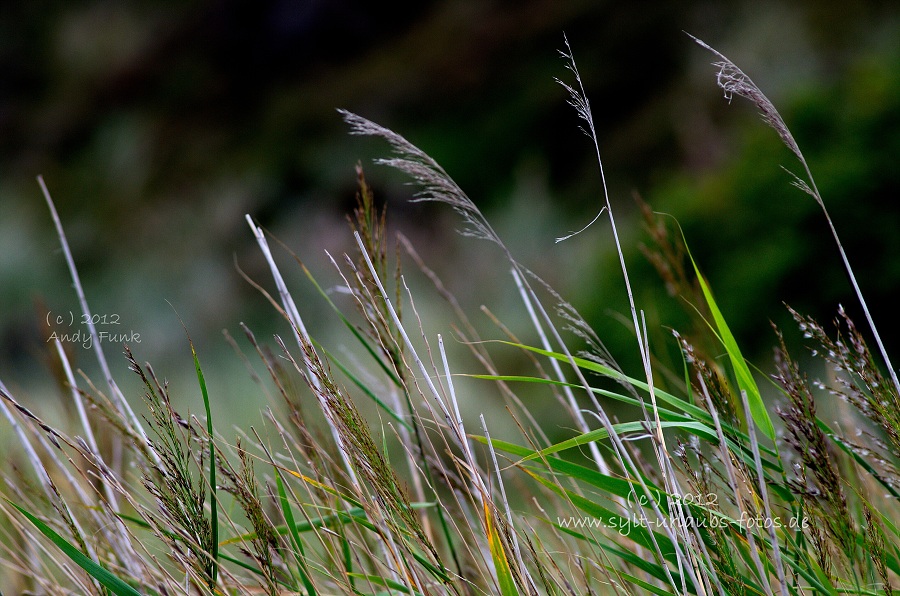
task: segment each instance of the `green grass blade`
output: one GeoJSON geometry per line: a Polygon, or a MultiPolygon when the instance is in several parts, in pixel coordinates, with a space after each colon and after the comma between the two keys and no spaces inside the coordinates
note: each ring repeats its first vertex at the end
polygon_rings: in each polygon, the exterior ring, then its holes
{"type": "MultiPolygon", "coordinates": [[[[537,451],[501,440],[492,438],[489,443],[497,450],[512,454],[523,458],[519,463],[539,458],[554,471],[569,477],[581,480],[612,495],[627,499],[632,494],[632,488],[641,484],[629,480],[604,474],[594,468],[590,468],[555,457],[542,457],[537,451]]],[[[662,500],[665,494],[648,482],[647,485],[658,501],[662,500]]],[[[486,445],[489,441],[483,436],[470,436],[474,440],[486,445]]]]}
{"type": "Polygon", "coordinates": [[[383,586],[399,592],[416,596],[422,596],[420,592],[414,591],[410,592],[409,588],[405,585],[399,582],[379,576],[359,573],[347,573],[349,577],[361,579],[365,580],[373,584],[383,586]]]}
{"type": "MultiPolygon", "coordinates": [[[[643,494],[643,488],[639,482],[603,474],[595,469],[554,457],[544,457],[540,460],[555,473],[581,481],[614,497],[631,500],[638,494],[643,494]]],[[[741,525],[739,521],[713,508],[697,502],[686,500],[682,496],[667,494],[649,481],[645,481],[650,495],[657,503],[665,504],[666,499],[672,499],[680,502],[690,510],[692,515],[701,520],[709,516],[715,517],[718,527],[728,528],[739,535],[741,534],[741,525]]],[[[537,451],[496,439],[491,439],[491,444],[495,449],[516,455],[526,460],[539,456],[537,451]]],[[[487,438],[480,436],[472,436],[474,440],[486,444],[487,438]]],[[[527,473],[532,474],[534,470],[524,469],[527,473]]],[[[704,526],[701,531],[704,535],[706,531],[704,526]]]]}
{"type": "Polygon", "coordinates": [[[519,593],[512,575],[507,556],[493,519],[493,515],[486,501],[484,507],[484,509],[487,537],[489,548],[494,565],[501,596],[518,596],[519,593]]]}
{"type": "Polygon", "coordinates": [[[608,567],[611,571],[615,571],[618,575],[634,585],[642,589],[645,593],[654,594],[661,596],[676,596],[673,592],[660,588],[654,585],[639,579],[636,577],[620,571],[617,571],[608,567]]]}
{"type": "MultiPolygon", "coordinates": [[[[464,374],[459,376],[476,379],[506,382],[520,382],[550,385],[580,389],[584,389],[580,384],[570,383],[552,379],[538,377],[515,375],[464,374]]],[[[641,401],[630,396],[594,387],[589,387],[593,393],[635,406],[640,406],[641,401]]],[[[688,420],[692,419],[688,413],[684,414],[664,408],[659,408],[660,417],[670,420],[688,420]]]]}
{"type": "Polygon", "coordinates": [[[216,492],[216,456],[214,440],[214,428],[212,419],[210,402],[206,383],[193,342],[188,338],[201,391],[207,419],[207,430],[209,438],[209,469],[210,503],[211,544],[209,545],[212,564],[209,588],[213,589],[217,581],[218,571],[218,503],[216,492]]]}
{"type": "MultiPolygon", "coordinates": [[[[550,446],[535,453],[523,459],[524,462],[590,443],[605,439],[609,436],[606,429],[596,429],[550,446]]],[[[670,428],[679,429],[703,438],[713,444],[718,444],[718,438],[715,431],[701,422],[693,421],[661,421],[658,425],[665,429],[670,428]]],[[[645,421],[636,421],[612,425],[618,435],[635,432],[649,432],[645,421]]]]}
{"type": "Polygon", "coordinates": [[[790,566],[814,588],[814,593],[819,594],[826,594],[830,596],[838,596],[839,592],[835,589],[827,575],[824,571],[813,558],[807,557],[805,562],[812,568],[812,572],[802,566],[797,564],[792,558],[787,557],[783,560],[790,566]]]}
{"type": "Polygon", "coordinates": [[[344,561],[345,571],[349,579],[351,589],[356,591],[355,577],[353,571],[353,560],[349,542],[342,529],[339,535],[340,535],[341,549],[344,561]]]}
{"type": "MultiPolygon", "coordinates": [[[[631,385],[645,391],[649,390],[648,385],[644,382],[621,373],[613,369],[589,360],[573,357],[575,364],[583,370],[590,371],[623,383],[631,385]]],[[[658,400],[680,410],[693,419],[712,424],[712,419],[708,412],[701,408],[658,388],[653,387],[658,400]]],[[[501,341],[499,343],[525,350],[568,363],[569,357],[563,354],[513,342],[501,341]]],[[[739,434],[737,430],[723,423],[723,430],[742,439],[749,440],[745,434],[739,434]]],[[[471,375],[472,378],[502,380],[506,378],[487,375],[471,375]]],[[[778,456],[775,451],[760,444],[761,452],[774,456],[778,456]]],[[[534,377],[514,377],[509,380],[519,380],[533,382],[534,377]]],[[[617,399],[618,393],[601,394],[617,399]]],[[[554,384],[559,381],[538,380],[542,382],[554,384]]],[[[629,403],[634,403],[633,398],[629,398],[629,403]]],[[[574,387],[582,385],[570,385],[574,387]]]]}
{"type": "Polygon", "coordinates": [[[289,530],[290,537],[295,549],[294,553],[297,563],[297,568],[308,594],[313,596],[317,593],[306,568],[305,555],[302,541],[297,530],[297,526],[294,520],[292,508],[285,489],[283,480],[276,466],[274,469],[279,500],[283,515],[289,530]]]}
{"type": "MultiPolygon", "coordinates": [[[[328,528],[335,529],[340,526],[354,523],[374,532],[377,532],[377,527],[367,519],[365,509],[355,507],[344,511],[336,510],[330,514],[295,523],[294,529],[301,534],[320,528],[328,528]]],[[[222,541],[219,546],[224,546],[256,539],[257,535],[254,531],[232,537],[222,541]]],[[[434,507],[435,503],[430,502],[422,503],[417,502],[410,505],[411,509],[420,509],[434,507]]],[[[284,525],[280,525],[273,528],[278,535],[285,535],[290,533],[291,529],[284,525]]],[[[120,517],[131,520],[128,516],[120,515],[120,517]]]]}
{"type": "MultiPolygon", "coordinates": [[[[559,531],[597,546],[626,563],[646,573],[663,582],[667,582],[668,578],[666,570],[656,563],[627,550],[617,548],[613,543],[603,542],[556,523],[546,520],[559,531]]],[[[668,570],[676,584],[680,585],[683,580],[680,574],[673,570],[668,570]]],[[[697,593],[688,579],[687,583],[688,593],[697,593]]]]}
{"type": "Polygon", "coordinates": [[[759,389],[732,333],[714,298],[711,290],[684,241],[685,247],[706,301],[714,320],[718,336],[726,350],[732,365],[739,388],[746,392],[750,410],[754,421],[763,433],[774,442],[775,438],[775,430],[764,404],[759,389]]]}
{"type": "Polygon", "coordinates": [[[117,596],[141,596],[137,590],[99,564],[95,562],[42,521],[20,506],[8,500],[6,501],[24,516],[43,534],[70,558],[74,562],[104,587],[117,596]]]}
{"type": "MultiPolygon", "coordinates": [[[[657,399],[683,412],[690,418],[708,424],[712,424],[712,418],[705,410],[658,388],[654,388],[657,399]]],[[[646,383],[589,360],[573,357],[575,364],[581,369],[599,374],[646,391],[648,387],[646,383]]],[[[746,459],[749,451],[745,446],[749,444],[749,436],[727,424],[721,423],[729,441],[733,438],[735,443],[728,442],[732,450],[751,464],[752,460],[746,459]]],[[[495,380],[533,382],[549,384],[561,384],[561,382],[533,377],[484,375],[466,375],[472,378],[495,380]]],[[[563,354],[513,342],[501,341],[499,343],[525,350],[568,363],[569,357],[563,354]]],[[[597,390],[598,394],[636,405],[638,402],[632,398],[611,392],[597,390]]],[[[759,445],[760,453],[778,459],[778,453],[768,446],[759,445]]],[[[768,469],[781,472],[781,465],[764,458],[763,465],[768,469]]],[[[564,384],[573,387],[581,387],[581,385],[564,384]]]]}
{"type": "Polygon", "coordinates": [[[665,560],[675,561],[675,550],[670,539],[665,535],[648,529],[640,524],[634,525],[629,519],[625,518],[595,502],[560,486],[526,469],[524,470],[537,481],[557,494],[570,501],[574,506],[583,511],[595,519],[601,521],[603,526],[620,530],[627,529],[626,535],[628,539],[649,549],[655,551],[654,541],[658,546],[660,552],[665,560]]]}

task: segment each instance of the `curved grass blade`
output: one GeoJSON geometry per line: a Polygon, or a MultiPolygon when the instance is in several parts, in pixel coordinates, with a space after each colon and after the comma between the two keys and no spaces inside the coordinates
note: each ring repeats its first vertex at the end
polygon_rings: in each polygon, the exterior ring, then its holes
{"type": "Polygon", "coordinates": [[[137,590],[101,565],[95,562],[38,518],[23,508],[9,500],[5,499],[8,503],[23,515],[43,534],[70,558],[74,562],[104,587],[117,596],[141,596],[137,590]]]}
{"type": "Polygon", "coordinates": [[[484,509],[487,538],[492,559],[495,568],[501,596],[518,596],[519,593],[513,578],[506,553],[493,520],[493,516],[487,502],[484,502],[484,509]]]}
{"type": "MultiPolygon", "coordinates": [[[[413,596],[422,596],[422,593],[414,591],[410,592],[408,587],[404,584],[395,581],[379,575],[367,575],[364,573],[347,573],[348,578],[363,579],[370,583],[387,588],[391,588],[388,594],[392,594],[396,591],[402,594],[413,594],[413,596]]],[[[356,593],[360,594],[362,593],[357,591],[356,593]]]]}
{"type": "Polygon", "coordinates": [[[420,592],[414,591],[410,592],[409,588],[405,584],[386,578],[380,576],[363,574],[354,572],[350,572],[346,574],[352,578],[363,579],[373,584],[383,586],[391,589],[390,595],[395,591],[416,596],[423,596],[420,592]]]}
{"type": "MultiPolygon", "coordinates": [[[[668,581],[668,578],[664,569],[656,563],[647,559],[643,558],[632,552],[617,548],[610,543],[600,541],[559,524],[545,520],[558,530],[575,538],[581,540],[588,542],[606,551],[612,555],[640,570],[663,582],[668,581]]],[[[676,582],[680,584],[683,578],[675,571],[670,570],[671,575],[676,582]]],[[[688,590],[691,594],[696,593],[690,583],[688,583],[688,590]]],[[[616,574],[622,574],[621,570],[616,570],[616,574]]]]}
{"type": "MultiPolygon", "coordinates": [[[[590,360],[573,356],[572,360],[580,369],[596,373],[619,382],[631,385],[644,391],[648,391],[649,387],[645,382],[626,375],[614,369],[590,360]]],[[[654,386],[654,391],[660,400],[680,409],[693,418],[706,419],[712,420],[705,410],[658,388],[654,386]]],[[[497,343],[521,349],[568,363],[569,357],[560,353],[505,340],[498,340],[497,343]]],[[[480,377],[476,375],[471,375],[476,378],[494,378],[489,376],[480,377]]]]}
{"type": "MultiPolygon", "coordinates": [[[[251,572],[259,576],[263,576],[264,572],[259,568],[220,551],[219,556],[220,560],[233,564],[241,568],[251,572]]],[[[125,514],[120,513],[116,516],[125,521],[132,523],[136,526],[148,530],[153,531],[154,527],[143,519],[125,514]]],[[[256,538],[256,533],[244,535],[241,539],[223,541],[220,546],[224,546],[233,542],[241,543],[256,538]]],[[[182,537],[174,532],[168,531],[164,529],[160,529],[161,533],[172,540],[182,540],[182,537]]],[[[292,586],[276,578],[277,583],[287,588],[292,586]]],[[[282,527],[279,534],[287,533],[287,529],[282,527]]]]}
{"type": "Polygon", "coordinates": [[[297,569],[306,588],[308,595],[313,596],[317,593],[310,578],[306,565],[306,557],[301,539],[295,522],[291,505],[287,495],[281,475],[276,467],[274,470],[279,500],[283,515],[287,524],[291,541],[295,549],[294,553],[297,564],[297,569]]]}
{"type": "Polygon", "coordinates": [[[647,594],[655,594],[659,596],[675,596],[674,593],[656,586],[624,572],[619,571],[607,566],[611,571],[615,571],[618,575],[639,588],[643,589],[647,594]]]}
{"type": "Polygon", "coordinates": [[[524,468],[524,471],[541,484],[562,497],[568,500],[576,507],[596,519],[602,521],[604,525],[614,528],[628,528],[627,537],[634,542],[649,549],[654,549],[654,538],[663,557],[668,561],[677,562],[675,549],[670,539],[661,533],[651,530],[639,524],[634,526],[629,519],[625,518],[595,502],[560,486],[524,468]]]}
{"type": "MultiPolygon", "coordinates": [[[[654,390],[658,400],[682,411],[691,418],[708,424],[713,422],[708,412],[701,408],[662,390],[655,387],[654,390]]],[[[647,391],[648,387],[646,383],[625,375],[610,368],[589,360],[573,357],[575,364],[580,368],[647,391]]],[[[562,354],[527,345],[501,340],[499,343],[525,350],[568,363],[570,358],[562,354]]],[[[723,430],[727,431],[727,436],[734,437],[737,446],[742,446],[749,444],[749,439],[747,435],[728,425],[723,423],[723,430]]],[[[532,382],[533,377],[500,377],[488,375],[471,375],[472,378],[482,378],[492,380],[519,380],[532,382]]],[[[760,452],[773,457],[778,458],[778,454],[775,450],[764,445],[759,445],[760,452]]],[[[780,471],[782,467],[764,458],[763,463],[766,468],[780,471]]],[[[602,394],[617,400],[623,396],[611,392],[602,394]]],[[[535,379],[535,382],[554,384],[559,381],[549,381],[545,379],[535,379]]],[[[622,401],[633,403],[633,398],[628,398],[622,401]]],[[[741,453],[745,452],[747,448],[741,447],[741,453]]]]}
{"type": "MultiPolygon", "coordinates": [[[[541,461],[553,471],[562,475],[579,480],[610,495],[624,499],[633,499],[638,490],[642,490],[641,484],[636,481],[603,474],[594,469],[555,457],[542,457],[541,461]]],[[[692,515],[711,515],[718,518],[720,524],[736,530],[740,525],[739,521],[701,503],[689,501],[678,495],[667,494],[647,480],[645,482],[650,495],[659,503],[665,503],[666,499],[678,500],[690,509],[692,515]]],[[[518,463],[540,457],[539,453],[531,449],[492,438],[490,442],[494,448],[524,458],[518,463]]],[[[472,436],[474,440],[486,444],[487,438],[480,436],[472,436]]]]}
{"type": "Polygon", "coordinates": [[[746,392],[749,408],[754,421],[764,435],[774,442],[775,438],[775,429],[766,409],[758,387],[731,331],[713,296],[711,289],[699,269],[684,239],[685,249],[693,267],[708,307],[713,317],[718,336],[729,356],[739,388],[746,392]]]}
{"type": "Polygon", "coordinates": [[[207,423],[207,431],[209,439],[209,468],[210,502],[210,522],[212,534],[209,547],[212,564],[209,587],[213,589],[217,581],[218,569],[218,500],[216,494],[216,456],[214,438],[214,428],[212,419],[210,402],[206,383],[196,351],[190,337],[188,338],[205,408],[207,423]]]}
{"type": "MultiPolygon", "coordinates": [[[[552,385],[562,387],[585,389],[579,384],[569,383],[553,379],[516,375],[463,374],[459,375],[475,379],[505,382],[521,382],[552,385]]],[[[631,405],[640,406],[641,401],[630,396],[594,387],[589,387],[593,393],[631,405]]],[[[665,408],[658,408],[660,416],[667,420],[691,420],[691,415],[679,413],[665,408]]]]}
{"type": "MultiPolygon", "coordinates": [[[[539,451],[523,459],[522,462],[532,460],[555,453],[607,438],[609,435],[606,429],[601,428],[578,435],[568,440],[557,443],[539,451]]],[[[684,430],[690,434],[703,438],[713,444],[718,444],[718,438],[715,431],[703,423],[696,421],[662,421],[657,424],[663,429],[672,428],[684,430]]],[[[645,421],[629,422],[612,425],[618,435],[641,431],[648,433],[652,432],[645,421]]]]}

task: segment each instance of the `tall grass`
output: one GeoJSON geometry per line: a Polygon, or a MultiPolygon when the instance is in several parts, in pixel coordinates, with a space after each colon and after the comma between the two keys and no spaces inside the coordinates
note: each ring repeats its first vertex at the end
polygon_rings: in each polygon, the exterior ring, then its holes
{"type": "MultiPolygon", "coordinates": [[[[0,561],[3,593],[102,594],[697,594],[890,594],[900,574],[897,463],[900,459],[900,386],[845,253],[839,250],[877,346],[879,362],[842,308],[831,327],[791,311],[813,352],[836,373],[830,386],[810,380],[779,338],[775,376],[766,380],[747,362],[694,256],[672,224],[644,209],[655,247],[650,256],[666,283],[694,304],[695,325],[676,334],[684,370],[666,371],[656,358],[641,305],[634,298],[604,173],[592,113],[568,41],[563,56],[575,81],[562,83],[597,154],[601,190],[600,215],[606,214],[619,258],[641,370],[622,371],[589,325],[512,254],[472,200],[432,158],[397,133],[350,112],[341,112],[352,134],[382,137],[394,154],[378,162],[405,172],[420,189],[415,200],[444,203],[459,213],[469,236],[499,245],[533,329],[508,330],[499,320],[492,341],[485,341],[449,290],[403,236],[395,244],[360,167],[358,205],[349,220],[355,251],[330,260],[341,278],[348,305],[338,305],[296,256],[295,262],[370,360],[365,364],[344,362],[311,336],[270,245],[271,237],[248,216],[248,223],[271,272],[272,281],[249,280],[284,321],[288,334],[263,343],[246,326],[243,344],[269,376],[259,381],[267,428],[231,437],[216,429],[215,397],[209,395],[199,354],[190,345],[205,417],[184,416],[174,408],[168,385],[125,346],[125,358],[145,390],[139,418],[111,375],[100,341],[93,342],[105,384],[76,379],[60,345],[57,351],[78,416],[66,429],[51,427],[0,384],[0,408],[18,443],[2,482],[0,561]],[[453,332],[484,368],[459,372],[448,358],[442,335],[426,330],[399,264],[402,249],[458,319],[453,332]],[[492,420],[463,418],[461,404],[473,398],[456,388],[461,375],[496,387],[520,433],[517,441],[492,439],[492,420]],[[575,434],[557,443],[522,404],[520,388],[543,389],[572,418],[575,434]],[[841,399],[855,433],[832,427],[817,416],[817,399],[841,399]],[[324,426],[311,426],[292,376],[299,375],[324,417],[324,426]],[[533,367],[532,375],[505,375],[493,358],[513,352],[533,367]],[[780,391],[782,405],[775,409],[763,401],[762,382],[780,391]],[[636,419],[621,421],[611,414],[619,403],[635,407],[636,419]],[[377,408],[377,421],[361,414],[360,399],[377,408]]],[[[792,182],[818,202],[839,248],[837,232],[802,153],[777,109],[739,68],[699,40],[718,57],[718,81],[727,96],[748,97],[799,161],[805,174],[792,182]]],[[[84,315],[92,319],[53,200],[40,179],[84,315]]]]}

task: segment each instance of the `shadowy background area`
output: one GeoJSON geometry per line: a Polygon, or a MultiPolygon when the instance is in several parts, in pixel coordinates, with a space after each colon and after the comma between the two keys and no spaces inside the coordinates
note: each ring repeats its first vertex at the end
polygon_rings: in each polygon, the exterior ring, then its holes
{"type": "MultiPolygon", "coordinates": [[[[334,108],[346,108],[401,133],[436,158],[487,215],[520,260],[546,279],[582,312],[626,369],[637,370],[637,355],[628,330],[615,317],[627,307],[607,225],[601,223],[561,245],[552,240],[589,222],[601,205],[601,187],[594,154],[556,77],[572,82],[558,53],[567,34],[592,103],[607,177],[639,301],[658,337],[686,319],[637,248],[645,238],[632,194],[677,218],[747,356],[765,365],[774,341],[769,319],[792,329],[781,301],[828,322],[841,301],[865,327],[824,221],[812,200],[794,188],[781,166],[800,172],[792,156],[743,99],[726,102],[715,84],[714,57],[692,43],[683,30],[706,40],[744,69],[777,105],[805,153],[890,351],[900,354],[900,311],[893,305],[900,282],[900,8],[893,2],[782,1],[516,2],[420,2],[412,7],[360,1],[284,0],[253,2],[7,2],[0,9],[0,377],[12,388],[36,388],[35,378],[47,378],[48,321],[78,308],[36,176],[43,174],[54,196],[94,313],[119,316],[115,333],[139,333],[134,353],[169,376],[192,375],[187,344],[175,312],[186,322],[220,400],[258,406],[250,378],[219,332],[240,336],[239,321],[246,321],[262,340],[289,330],[258,292],[239,277],[234,264],[269,289],[271,279],[242,216],[248,212],[301,256],[326,287],[339,282],[322,249],[338,257],[350,244],[344,216],[353,206],[356,161],[362,162],[379,199],[388,201],[390,228],[404,231],[491,338],[500,336],[476,310],[485,303],[527,341],[533,340],[501,255],[492,246],[457,237],[458,220],[442,205],[410,204],[406,180],[369,161],[388,152],[380,141],[350,137],[334,108]]],[[[278,257],[315,335],[331,339],[330,314],[285,252],[278,257]]],[[[75,365],[94,371],[91,353],[70,341],[75,365]]],[[[127,377],[119,344],[104,346],[119,377],[127,377]]],[[[451,334],[448,321],[426,317],[426,332],[451,334]]],[[[418,281],[424,313],[438,310],[425,283],[418,281]]]]}

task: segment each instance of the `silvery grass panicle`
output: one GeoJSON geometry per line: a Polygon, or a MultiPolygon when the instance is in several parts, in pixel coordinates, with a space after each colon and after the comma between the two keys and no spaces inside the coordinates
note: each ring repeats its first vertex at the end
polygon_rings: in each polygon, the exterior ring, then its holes
{"type": "Polygon", "coordinates": [[[509,254],[502,242],[474,203],[435,160],[402,136],[391,130],[367,119],[345,110],[337,110],[351,127],[350,134],[355,135],[380,137],[388,141],[397,157],[378,159],[376,163],[393,167],[407,174],[421,187],[415,198],[416,201],[434,201],[448,204],[463,217],[467,227],[462,230],[463,235],[491,241],[502,248],[509,254]]]}
{"type": "Polygon", "coordinates": [[[784,143],[805,166],[805,160],[793,136],[774,105],[752,80],[737,66],[730,60],[722,54],[701,40],[691,36],[697,44],[713,53],[722,59],[712,64],[720,69],[717,75],[717,83],[724,92],[724,96],[730,103],[735,94],[753,102],[759,110],[764,121],[775,130],[784,143]]]}
{"type": "Polygon", "coordinates": [[[805,179],[787,170],[793,178],[792,184],[813,198],[822,210],[839,251],[846,271],[859,301],[896,391],[900,396],[900,381],[887,353],[844,250],[834,225],[815,182],[808,164],[796,141],[774,105],[751,79],[728,58],[698,38],[689,35],[697,44],[716,55],[720,60],[712,64],[719,68],[717,83],[723,90],[726,99],[730,100],[736,95],[749,99],[757,106],[765,122],[774,129],[788,149],[798,158],[805,172],[805,179]]]}

